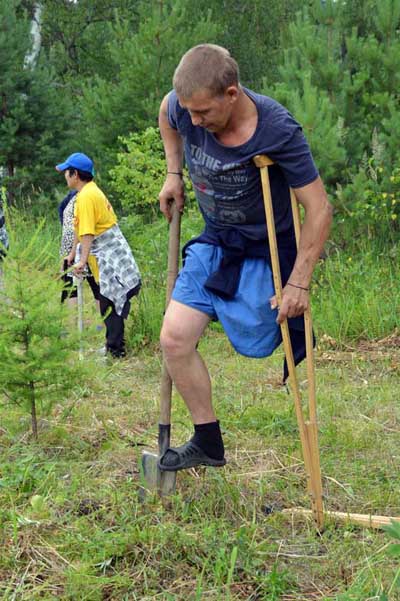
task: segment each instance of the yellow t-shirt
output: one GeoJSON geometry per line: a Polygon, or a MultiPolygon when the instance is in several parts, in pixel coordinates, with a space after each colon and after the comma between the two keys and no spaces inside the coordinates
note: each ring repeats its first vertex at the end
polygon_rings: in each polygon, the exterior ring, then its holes
{"type": "MultiPolygon", "coordinates": [[[[85,235],[90,235],[97,236],[109,229],[118,222],[112,207],[106,196],[98,187],[94,181],[87,183],[77,195],[74,210],[74,225],[75,231],[79,239],[85,235]]],[[[99,272],[97,262],[94,256],[89,255],[88,263],[93,275],[97,282],[99,281],[99,272]]]]}

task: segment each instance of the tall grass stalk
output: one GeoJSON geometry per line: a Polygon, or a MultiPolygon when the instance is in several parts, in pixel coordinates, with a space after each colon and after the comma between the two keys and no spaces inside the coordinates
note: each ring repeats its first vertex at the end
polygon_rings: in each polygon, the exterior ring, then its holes
{"type": "Polygon", "coordinates": [[[341,345],[353,344],[361,340],[371,340],[386,337],[399,328],[400,324],[400,267],[398,259],[399,248],[393,247],[390,252],[377,249],[373,242],[366,241],[357,252],[336,251],[317,268],[312,289],[312,306],[315,325],[319,334],[327,334],[341,345]]]}

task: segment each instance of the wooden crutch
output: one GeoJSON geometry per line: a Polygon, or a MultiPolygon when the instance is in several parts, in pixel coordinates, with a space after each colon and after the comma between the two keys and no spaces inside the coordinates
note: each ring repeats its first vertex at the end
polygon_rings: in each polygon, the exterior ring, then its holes
{"type": "MultiPolygon", "coordinates": [[[[323,511],[322,496],[322,486],[320,462],[318,438],[317,412],[316,399],[315,374],[313,336],[311,311],[310,304],[304,313],[305,334],[306,348],[306,357],[308,388],[309,412],[309,419],[305,423],[306,431],[309,445],[313,476],[315,479],[314,483],[317,507],[317,510],[323,511]],[[318,502],[319,498],[321,502],[319,509],[318,502]]],[[[299,206],[294,191],[290,187],[290,194],[295,233],[297,249],[299,247],[301,224],[299,206]]]]}
{"type": "MultiPolygon", "coordinates": [[[[323,513],[322,488],[317,433],[315,390],[312,331],[310,311],[308,308],[308,317],[305,323],[307,364],[309,383],[309,393],[310,421],[306,423],[304,419],[300,392],[287,320],[280,325],[290,381],[294,397],[296,415],[298,424],[304,461],[308,479],[308,489],[310,494],[313,517],[319,530],[323,528],[323,513]]],[[[268,235],[274,284],[278,307],[282,301],[282,285],[277,244],[268,168],[274,162],[264,155],[258,155],[253,159],[256,166],[260,169],[268,235]]],[[[300,220],[297,202],[291,190],[292,208],[294,221],[297,228],[296,239],[298,239],[300,228],[300,220]]]]}

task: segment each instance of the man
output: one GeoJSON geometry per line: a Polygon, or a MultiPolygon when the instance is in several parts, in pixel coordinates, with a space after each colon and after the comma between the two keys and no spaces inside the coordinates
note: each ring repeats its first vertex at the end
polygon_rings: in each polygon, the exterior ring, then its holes
{"type": "Polygon", "coordinates": [[[285,108],[271,98],[256,94],[240,85],[237,64],[225,48],[209,44],[202,44],[191,49],[182,58],[173,77],[174,89],[162,100],[159,121],[167,162],[167,176],[159,196],[161,212],[170,220],[170,204],[173,199],[181,212],[184,206],[184,187],[182,177],[183,156],[186,162],[200,209],[205,221],[205,230],[200,237],[186,245],[184,266],[180,273],[162,326],[161,343],[168,370],[192,417],[195,432],[190,441],[180,447],[168,449],[159,462],[160,470],[173,471],[201,464],[219,467],[225,464],[223,439],[212,404],[210,376],[197,350],[197,343],[211,319],[219,319],[234,348],[243,355],[257,357],[269,356],[280,342],[279,324],[287,317],[292,325],[293,341],[298,341],[299,329],[304,342],[304,322],[302,316],[309,303],[308,292],[312,273],[330,229],[332,210],[300,126],[285,108]],[[256,154],[267,154],[276,164],[269,169],[281,266],[284,286],[281,306],[277,307],[271,272],[260,175],[252,160],[256,154]],[[296,251],[288,185],[294,188],[297,199],[306,209],[298,253],[296,251]]]}
{"type": "Polygon", "coordinates": [[[75,153],[56,166],[57,170],[64,173],[68,188],[77,191],[74,212],[75,241],[72,249],[67,258],[68,264],[72,265],[75,261],[74,274],[82,277],[87,263],[100,288],[99,300],[101,313],[106,324],[106,350],[114,357],[121,357],[125,356],[124,322],[130,311],[130,298],[138,293],[141,285],[140,274],[130,248],[117,223],[117,219],[109,201],[93,180],[94,169],[92,160],[83,153],[75,153]]]}

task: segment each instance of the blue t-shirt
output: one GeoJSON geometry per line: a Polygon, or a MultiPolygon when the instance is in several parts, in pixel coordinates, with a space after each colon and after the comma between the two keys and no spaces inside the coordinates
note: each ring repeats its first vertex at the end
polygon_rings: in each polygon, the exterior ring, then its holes
{"type": "Polygon", "coordinates": [[[262,227],[265,232],[265,214],[259,170],[252,161],[254,155],[265,154],[276,164],[269,168],[269,173],[277,234],[291,230],[292,222],[289,187],[293,188],[305,186],[315,180],[318,175],[308,144],[303,134],[301,127],[284,107],[272,99],[243,88],[243,90],[255,104],[258,112],[258,123],[255,132],[247,142],[238,146],[227,146],[219,142],[214,134],[199,126],[193,126],[189,112],[181,107],[175,91],[170,92],[168,99],[168,118],[170,126],[177,130],[184,140],[185,158],[200,209],[206,222],[219,227],[239,227],[243,231],[254,232],[262,227]]]}

